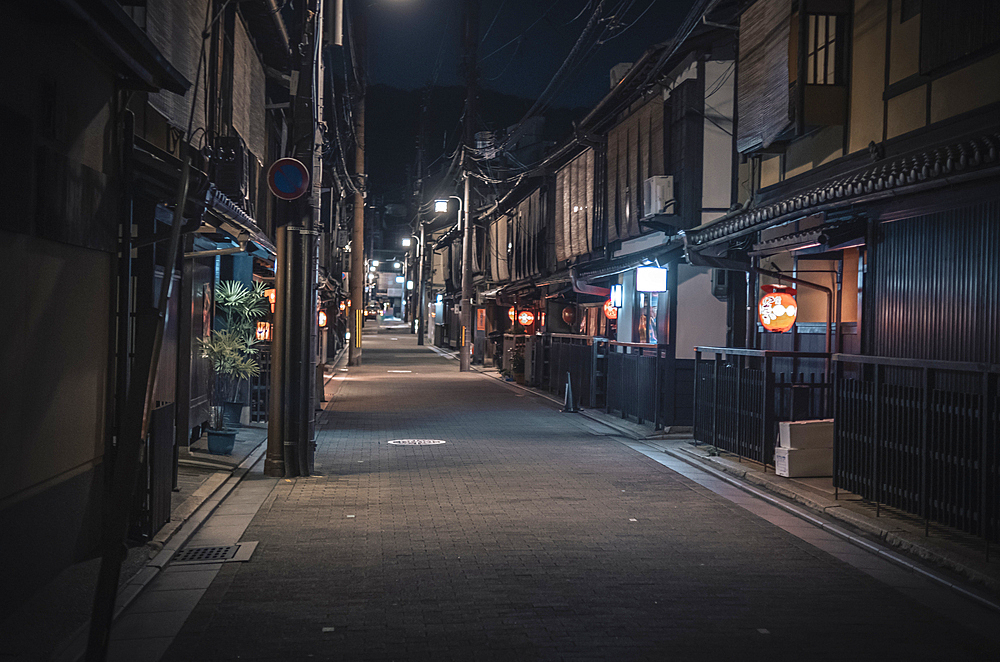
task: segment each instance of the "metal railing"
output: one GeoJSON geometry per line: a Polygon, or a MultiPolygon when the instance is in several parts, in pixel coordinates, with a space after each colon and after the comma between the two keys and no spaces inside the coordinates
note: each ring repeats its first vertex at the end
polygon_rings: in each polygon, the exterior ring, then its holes
{"type": "Polygon", "coordinates": [[[607,349],[607,388],[606,409],[608,413],[619,412],[622,418],[634,417],[639,423],[652,422],[656,428],[660,427],[660,413],[662,374],[661,364],[666,352],[666,347],[650,344],[610,342],[607,349]]]}
{"type": "Polygon", "coordinates": [[[572,378],[572,389],[577,403],[593,408],[598,406],[601,390],[596,383],[599,376],[596,369],[597,358],[600,348],[608,342],[600,338],[567,334],[549,334],[548,339],[548,376],[546,386],[551,393],[560,396],[565,395],[565,389],[568,373],[572,378]]]}
{"type": "Polygon", "coordinates": [[[832,417],[831,387],[828,371],[806,373],[797,369],[803,364],[826,364],[831,356],[825,353],[795,352],[717,347],[696,347],[694,401],[694,436],[697,441],[762,463],[766,467],[772,465],[779,421],[827,418],[832,417]]]}
{"type": "Polygon", "coordinates": [[[259,374],[250,378],[250,422],[267,422],[270,398],[271,376],[271,343],[258,343],[255,359],[259,367],[259,374]]]}
{"type": "Polygon", "coordinates": [[[916,360],[836,354],[833,358],[835,368],[834,487],[851,491],[877,504],[877,512],[882,503],[924,518],[926,532],[931,520],[983,538],[989,543],[1000,541],[1000,419],[1000,365],[916,360]]]}

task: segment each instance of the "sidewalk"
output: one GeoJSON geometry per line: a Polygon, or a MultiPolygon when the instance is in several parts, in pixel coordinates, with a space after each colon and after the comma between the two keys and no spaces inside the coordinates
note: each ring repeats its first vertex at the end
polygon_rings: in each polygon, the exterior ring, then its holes
{"type": "MultiPolygon", "coordinates": [[[[668,434],[600,410],[580,408],[580,415],[614,428],[626,436],[685,460],[721,471],[749,484],[766,490],[815,513],[849,527],[869,539],[889,545],[910,556],[932,564],[957,578],[970,581],[1000,597],[1000,550],[993,548],[987,562],[985,542],[980,538],[931,522],[928,527],[929,535],[925,535],[925,523],[920,517],[883,505],[879,507],[854,494],[842,490],[836,495],[831,477],[815,478],[787,478],[775,475],[773,467],[764,468],[761,464],[696,442],[689,431],[668,434]]],[[[522,389],[554,402],[562,402],[541,389],[504,382],[512,387],[522,389]]],[[[476,370],[489,377],[503,381],[496,369],[473,366],[476,370]]],[[[453,354],[434,349],[448,357],[453,354]]]]}

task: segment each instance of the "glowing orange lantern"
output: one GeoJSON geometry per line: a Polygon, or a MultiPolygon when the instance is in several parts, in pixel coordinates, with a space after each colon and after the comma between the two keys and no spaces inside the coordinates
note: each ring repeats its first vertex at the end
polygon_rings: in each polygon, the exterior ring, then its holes
{"type": "Polygon", "coordinates": [[[321,310],[318,313],[318,323],[319,327],[324,328],[327,326],[327,315],[325,311],[321,310]]]}
{"type": "Polygon", "coordinates": [[[273,288],[265,290],[265,295],[268,299],[270,304],[270,311],[272,314],[275,312],[276,294],[276,289],[273,288]]]}
{"type": "Polygon", "coordinates": [[[603,311],[607,319],[612,320],[616,320],[618,316],[618,308],[614,306],[610,299],[604,303],[603,307],[603,311]]]}
{"type": "Polygon", "coordinates": [[[518,322],[523,326],[528,326],[533,323],[535,318],[533,312],[525,310],[521,312],[518,316],[518,322]]]}
{"type": "Polygon", "coordinates": [[[515,309],[513,307],[509,309],[508,314],[510,321],[513,323],[515,319],[516,315],[515,309]]]}
{"type": "Polygon", "coordinates": [[[339,309],[341,312],[345,312],[347,307],[347,304],[343,301],[341,301],[339,305],[339,309]]]}
{"type": "Polygon", "coordinates": [[[271,334],[272,326],[269,322],[263,321],[258,321],[256,329],[256,338],[260,341],[271,341],[271,334]]]}
{"type": "Polygon", "coordinates": [[[561,312],[561,316],[564,322],[568,325],[572,326],[575,322],[576,314],[575,308],[571,306],[565,306],[561,312]]]}
{"type": "Polygon", "coordinates": [[[797,304],[794,296],[795,290],[790,287],[778,285],[765,285],[761,288],[767,293],[760,299],[758,307],[759,319],[766,330],[776,332],[784,332],[788,330],[794,325],[797,314],[797,304]]]}

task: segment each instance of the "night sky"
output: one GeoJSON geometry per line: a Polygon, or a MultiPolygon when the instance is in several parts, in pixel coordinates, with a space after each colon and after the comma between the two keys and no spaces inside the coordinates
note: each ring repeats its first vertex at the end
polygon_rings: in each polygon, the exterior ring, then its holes
{"type": "MultiPolygon", "coordinates": [[[[539,97],[583,30],[598,0],[482,0],[480,19],[480,86],[502,92],[532,99],[539,97]]],[[[462,0],[369,0],[369,81],[412,90],[427,84],[454,85],[462,83],[459,70],[462,0]]],[[[600,23],[596,31],[610,38],[591,50],[583,65],[555,98],[552,105],[566,107],[591,107],[609,91],[609,68],[620,62],[635,62],[649,46],[672,38],[681,20],[693,4],[693,0],[605,0],[604,15],[616,15],[619,28],[608,30],[609,22],[600,23]]]]}

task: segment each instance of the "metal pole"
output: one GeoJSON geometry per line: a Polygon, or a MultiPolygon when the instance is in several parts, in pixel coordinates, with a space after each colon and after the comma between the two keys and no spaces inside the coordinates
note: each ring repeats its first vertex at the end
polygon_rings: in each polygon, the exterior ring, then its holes
{"type": "Polygon", "coordinates": [[[460,357],[460,372],[470,371],[471,355],[471,346],[472,312],[471,308],[472,288],[472,241],[470,205],[470,177],[466,175],[464,183],[463,224],[463,240],[461,322],[460,357]]]}
{"type": "Polygon", "coordinates": [[[425,299],[426,295],[426,282],[425,271],[426,267],[425,256],[426,251],[425,236],[425,225],[422,221],[420,228],[419,243],[420,241],[419,258],[417,308],[417,345],[424,345],[424,338],[426,331],[426,303],[425,299]]]}

